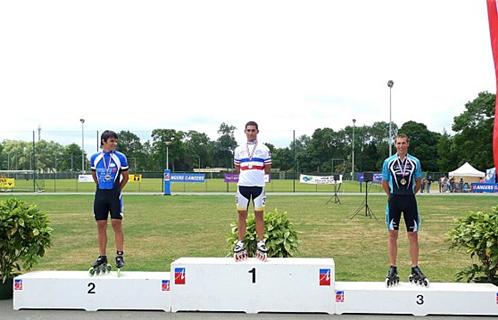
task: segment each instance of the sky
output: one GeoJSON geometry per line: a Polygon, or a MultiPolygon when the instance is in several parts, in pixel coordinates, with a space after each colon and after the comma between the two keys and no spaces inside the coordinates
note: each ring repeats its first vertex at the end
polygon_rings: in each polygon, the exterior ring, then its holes
{"type": "Polygon", "coordinates": [[[485,0],[406,0],[252,1],[217,0],[200,1],[0,1],[0,139],[29,139],[32,131],[40,126],[42,138],[65,143],[81,143],[81,118],[85,119],[85,150],[95,150],[96,130],[132,130],[146,138],[155,127],[203,131],[216,140],[218,126],[223,122],[236,126],[236,139],[242,144],[244,123],[252,119],[260,124],[260,140],[282,147],[288,146],[294,129],[297,135],[310,134],[317,128],[329,127],[340,130],[357,119],[356,126],[370,125],[377,121],[389,121],[389,89],[386,82],[392,78],[392,121],[399,125],[410,120],[425,123],[431,131],[450,131],[453,118],[464,110],[464,105],[482,91],[495,92],[495,81],[485,0]]]}

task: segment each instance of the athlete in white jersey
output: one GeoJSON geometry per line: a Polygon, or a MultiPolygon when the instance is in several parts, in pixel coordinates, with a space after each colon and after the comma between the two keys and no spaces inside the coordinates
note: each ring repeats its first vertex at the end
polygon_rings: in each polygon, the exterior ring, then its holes
{"type": "Polygon", "coordinates": [[[236,261],[247,260],[247,251],[244,246],[243,240],[246,232],[246,223],[249,204],[252,200],[254,208],[256,228],[256,232],[258,240],[257,249],[257,258],[266,262],[268,249],[265,247],[264,234],[265,228],[263,214],[264,216],[265,196],[264,188],[265,186],[265,174],[270,174],[271,164],[271,157],[269,149],[264,144],[257,142],[257,135],[259,132],[258,126],[256,122],[250,121],[245,126],[245,132],[247,139],[246,143],[236,148],[234,154],[234,164],[239,177],[236,199],[239,218],[238,221],[238,237],[239,239],[234,248],[234,256],[236,261]]]}

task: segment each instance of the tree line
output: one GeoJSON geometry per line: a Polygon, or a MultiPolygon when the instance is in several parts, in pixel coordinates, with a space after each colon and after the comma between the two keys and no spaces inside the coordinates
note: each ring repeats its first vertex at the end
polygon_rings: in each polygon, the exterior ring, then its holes
{"type": "MultiPolygon", "coordinates": [[[[371,125],[354,127],[350,126],[337,130],[330,128],[318,128],[310,135],[299,136],[286,147],[277,147],[270,143],[266,143],[272,153],[273,168],[282,171],[315,173],[351,173],[352,160],[353,130],[355,151],[354,156],[355,171],[379,171],[383,161],[388,155],[389,146],[388,142],[389,122],[376,122],[371,125]]],[[[405,122],[399,127],[393,123],[393,137],[398,133],[406,133],[410,138],[410,152],[421,160],[424,171],[437,172],[449,172],[467,161],[481,171],[493,166],[492,145],[492,136],[496,95],[482,91],[474,100],[467,102],[462,113],[454,117],[452,126],[453,134],[446,132],[441,133],[430,131],[425,124],[414,121],[405,122]]],[[[127,155],[131,170],[136,171],[162,171],[166,166],[166,153],[168,148],[170,168],[175,171],[191,171],[195,168],[232,168],[233,150],[238,146],[234,134],[236,127],[223,122],[217,131],[218,136],[214,141],[206,134],[195,130],[185,131],[170,129],[154,129],[149,140],[143,141],[135,133],[125,130],[118,132],[119,138],[118,149],[127,155]]],[[[81,171],[81,147],[76,144],[62,145],[56,142],[42,140],[35,142],[35,152],[33,152],[33,143],[19,140],[3,140],[0,144],[0,169],[22,170],[35,168],[44,172],[81,171]]],[[[88,171],[88,159],[85,166],[88,171]]]]}

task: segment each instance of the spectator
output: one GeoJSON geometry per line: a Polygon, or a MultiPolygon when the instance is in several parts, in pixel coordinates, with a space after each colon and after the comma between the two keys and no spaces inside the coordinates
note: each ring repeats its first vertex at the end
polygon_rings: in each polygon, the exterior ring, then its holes
{"type": "Polygon", "coordinates": [[[430,193],[431,185],[432,181],[432,177],[430,175],[426,181],[426,192],[429,193],[430,193]]]}

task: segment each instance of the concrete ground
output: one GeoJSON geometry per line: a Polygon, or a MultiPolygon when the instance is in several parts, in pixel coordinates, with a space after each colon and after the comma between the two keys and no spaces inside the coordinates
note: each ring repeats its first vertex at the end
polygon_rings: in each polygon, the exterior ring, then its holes
{"type": "MultiPolygon", "coordinates": [[[[92,312],[80,310],[26,310],[14,311],[12,305],[12,300],[0,300],[0,320],[24,319],[29,320],[81,320],[86,319],[93,320],[97,319],[114,320],[119,320],[134,319],[189,320],[240,319],[253,319],[276,320],[290,319],[319,320],[325,319],[330,320],[334,319],[339,320],[362,320],[373,319],[380,320],[382,319],[391,320],[414,319],[414,316],[406,315],[335,315],[313,314],[255,314],[233,313],[208,313],[194,312],[168,313],[160,311],[102,311],[92,312]]],[[[450,316],[428,316],[423,318],[429,320],[457,320],[486,319],[492,317],[472,317],[450,316]]]]}

